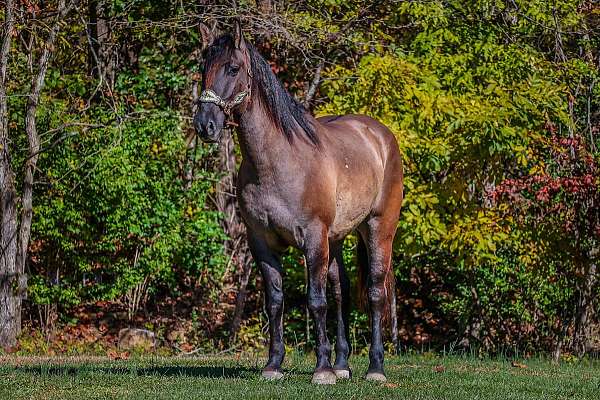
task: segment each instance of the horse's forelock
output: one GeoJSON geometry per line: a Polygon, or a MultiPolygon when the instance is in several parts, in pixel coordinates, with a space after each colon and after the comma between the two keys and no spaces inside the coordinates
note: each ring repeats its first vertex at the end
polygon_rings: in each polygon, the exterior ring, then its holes
{"type": "Polygon", "coordinates": [[[233,37],[227,33],[213,40],[213,43],[204,50],[204,65],[203,78],[205,85],[210,84],[216,72],[213,67],[216,61],[230,53],[233,48],[233,37]]]}

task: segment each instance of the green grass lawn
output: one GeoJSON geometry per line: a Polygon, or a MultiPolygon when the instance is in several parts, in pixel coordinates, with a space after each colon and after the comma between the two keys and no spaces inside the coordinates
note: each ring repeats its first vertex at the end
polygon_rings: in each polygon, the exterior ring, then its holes
{"type": "Polygon", "coordinates": [[[159,358],[147,357],[124,361],[112,361],[101,358],[60,358],[0,357],[0,399],[140,399],[153,398],[176,399],[232,399],[241,400],[259,398],[287,399],[294,398],[325,399],[538,399],[600,399],[600,361],[584,362],[557,366],[542,360],[530,360],[523,362],[528,368],[512,367],[510,361],[482,360],[465,357],[441,357],[426,355],[419,356],[386,357],[388,383],[366,382],[362,377],[366,371],[367,361],[366,357],[351,357],[354,376],[351,381],[340,381],[334,386],[311,386],[312,359],[299,356],[287,357],[284,381],[266,382],[260,379],[260,367],[265,359],[246,357],[159,358]]]}

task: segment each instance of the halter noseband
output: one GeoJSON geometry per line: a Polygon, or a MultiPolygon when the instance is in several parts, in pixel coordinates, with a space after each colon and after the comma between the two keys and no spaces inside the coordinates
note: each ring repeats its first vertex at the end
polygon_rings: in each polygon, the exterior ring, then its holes
{"type": "Polygon", "coordinates": [[[251,84],[252,74],[249,66],[247,70],[249,79],[248,84],[247,90],[242,91],[236,94],[231,100],[227,101],[222,98],[210,89],[205,89],[200,95],[197,100],[198,103],[212,103],[220,107],[226,116],[230,115],[233,108],[242,103],[247,96],[249,97],[251,90],[251,84]]]}
{"type": "Polygon", "coordinates": [[[199,97],[197,101],[200,103],[211,103],[215,104],[221,108],[226,115],[229,115],[234,107],[242,103],[246,96],[249,94],[248,91],[242,91],[237,94],[232,100],[228,101],[223,100],[223,99],[210,89],[205,89],[199,97]]]}

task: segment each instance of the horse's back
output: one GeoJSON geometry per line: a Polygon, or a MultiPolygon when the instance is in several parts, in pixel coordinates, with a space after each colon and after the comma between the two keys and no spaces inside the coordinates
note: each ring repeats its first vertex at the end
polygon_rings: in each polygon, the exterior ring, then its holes
{"type": "Polygon", "coordinates": [[[339,116],[326,116],[316,119],[323,127],[323,138],[328,144],[328,152],[335,160],[337,167],[337,211],[334,231],[341,233],[353,229],[358,221],[373,213],[378,214],[391,206],[388,202],[401,202],[403,173],[401,157],[396,139],[391,130],[378,121],[368,116],[354,114],[339,116]]]}
{"type": "MultiPolygon", "coordinates": [[[[386,126],[374,118],[360,114],[350,114],[346,115],[330,115],[317,118],[320,124],[326,128],[326,134],[335,147],[346,148],[352,146],[360,146],[359,151],[365,151],[370,150],[376,153],[376,158],[380,161],[383,168],[387,165],[391,168],[402,170],[402,162],[397,140],[392,131],[386,126]]],[[[402,175],[398,178],[402,181],[402,175]]]]}
{"type": "MultiPolygon", "coordinates": [[[[343,135],[339,138],[343,140],[348,139],[345,134],[349,132],[356,132],[361,135],[369,137],[376,140],[378,144],[388,152],[400,154],[395,136],[389,128],[374,118],[361,114],[348,114],[346,115],[329,115],[316,118],[320,123],[335,135],[343,135]]],[[[389,156],[390,154],[384,154],[389,156]]]]}

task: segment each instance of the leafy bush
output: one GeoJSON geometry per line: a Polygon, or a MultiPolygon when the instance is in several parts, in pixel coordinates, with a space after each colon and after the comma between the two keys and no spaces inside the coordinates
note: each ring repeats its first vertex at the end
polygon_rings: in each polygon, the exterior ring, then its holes
{"type": "MultiPolygon", "coordinates": [[[[207,208],[207,198],[212,190],[216,174],[201,170],[191,187],[186,188],[181,174],[188,152],[180,126],[182,122],[176,114],[167,112],[142,113],[139,118],[119,124],[90,129],[80,129],[60,146],[44,154],[40,164],[46,176],[36,198],[34,231],[35,243],[40,250],[34,257],[45,261],[32,264],[34,271],[30,292],[32,300],[37,303],[58,303],[65,307],[96,300],[115,300],[148,278],[151,292],[158,285],[174,286],[177,271],[197,277],[204,271],[217,276],[223,273],[225,262],[221,251],[225,236],[219,225],[219,213],[207,208]]],[[[106,121],[108,116],[102,109],[89,120],[106,121]]],[[[196,157],[201,157],[208,149],[199,148],[196,157]]]]}
{"type": "MultiPolygon", "coordinates": [[[[329,100],[318,111],[323,114],[363,113],[381,120],[395,133],[405,158],[405,201],[395,247],[395,261],[401,299],[424,299],[427,303],[423,312],[414,311],[414,301],[400,316],[413,321],[403,339],[429,343],[432,335],[421,335],[421,323],[438,335],[439,342],[448,343],[448,337],[491,350],[506,346],[550,345],[561,329],[565,316],[564,304],[573,304],[576,291],[570,273],[563,273],[556,263],[543,256],[544,246],[505,213],[506,205],[492,203],[489,197],[495,186],[505,179],[535,168],[546,161],[534,150],[542,137],[547,136],[547,124],[566,127],[574,124],[568,111],[568,88],[553,62],[542,52],[524,42],[506,41],[505,34],[489,8],[471,2],[427,3],[405,2],[388,17],[393,20],[411,20],[415,28],[409,41],[391,41],[389,46],[362,56],[355,67],[335,66],[329,69],[322,89],[329,100]],[[481,17],[477,21],[464,15],[481,17]]],[[[572,65],[564,65],[568,72],[582,79],[589,73],[572,65]]]]}

